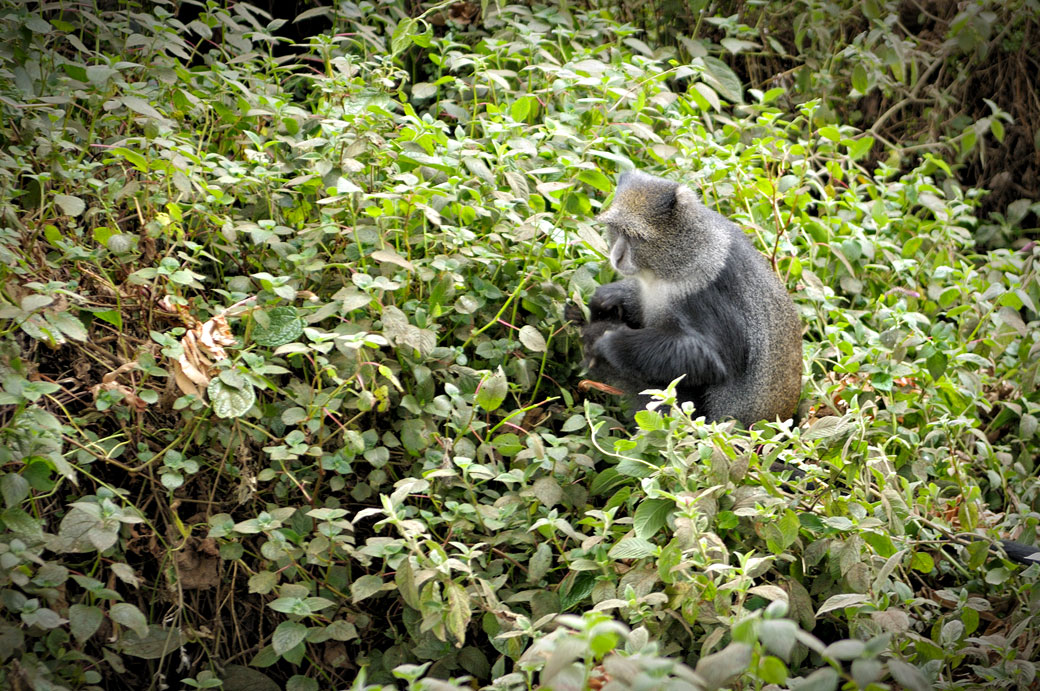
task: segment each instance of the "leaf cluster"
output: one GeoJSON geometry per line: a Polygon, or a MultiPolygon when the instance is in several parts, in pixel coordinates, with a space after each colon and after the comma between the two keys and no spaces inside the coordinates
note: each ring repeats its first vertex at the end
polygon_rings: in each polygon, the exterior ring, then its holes
{"type": "Polygon", "coordinates": [[[654,50],[608,11],[487,6],[479,24],[452,20],[447,2],[411,18],[400,3],[344,3],[326,11],[333,27],[284,59],[274,49],[282,22],[247,4],[210,4],[188,25],[160,5],[146,12],[0,6],[0,455],[0,684],[38,689],[184,686],[194,688],[534,688],[950,688],[986,682],[1024,689],[1035,680],[1037,565],[1021,568],[988,549],[998,536],[1036,543],[1040,336],[1037,248],[979,250],[978,190],[959,187],[946,160],[927,153],[906,170],[871,161],[877,137],[829,115],[823,99],[790,105],[783,88],[749,88],[723,60],[723,43],[682,64],[654,50]],[[806,328],[804,423],[706,424],[692,410],[663,406],[626,419],[620,400],[580,390],[580,342],[563,317],[564,303],[585,301],[611,274],[594,216],[608,200],[616,173],[635,166],[680,178],[747,231],[790,288],[806,328]]]}

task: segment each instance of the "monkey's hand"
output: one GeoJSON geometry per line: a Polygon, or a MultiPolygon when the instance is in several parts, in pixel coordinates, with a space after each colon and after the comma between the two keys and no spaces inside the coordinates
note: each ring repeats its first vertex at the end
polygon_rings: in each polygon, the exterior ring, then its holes
{"type": "Polygon", "coordinates": [[[580,327],[584,326],[586,322],[584,314],[581,308],[577,305],[573,303],[566,303],[564,311],[564,319],[571,322],[575,325],[580,327]]]}
{"type": "Polygon", "coordinates": [[[632,287],[624,281],[599,286],[595,292],[589,303],[589,307],[592,321],[628,322],[628,306],[632,299],[632,287]]]}

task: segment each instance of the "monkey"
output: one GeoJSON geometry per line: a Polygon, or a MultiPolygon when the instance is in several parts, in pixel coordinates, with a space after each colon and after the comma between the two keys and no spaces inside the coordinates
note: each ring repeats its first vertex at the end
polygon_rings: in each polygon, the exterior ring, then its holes
{"type": "Polygon", "coordinates": [[[748,426],[762,420],[788,419],[795,414],[802,388],[802,326],[790,296],[770,266],[737,225],[702,204],[696,192],[684,185],[635,170],[620,175],[612,204],[596,219],[605,226],[610,261],[621,280],[598,287],[589,303],[590,320],[586,323],[579,307],[569,306],[564,316],[581,326],[588,376],[613,385],[635,398],[636,408],[644,407],[650,398],[638,394],[649,388],[662,388],[685,374],[676,391],[679,402],[693,401],[695,413],[710,422],[733,418],[748,426]]]}

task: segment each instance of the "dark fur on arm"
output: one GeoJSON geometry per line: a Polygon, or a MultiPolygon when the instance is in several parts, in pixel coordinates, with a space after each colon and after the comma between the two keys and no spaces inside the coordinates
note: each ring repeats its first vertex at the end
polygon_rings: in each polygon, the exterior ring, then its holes
{"type": "Polygon", "coordinates": [[[727,379],[733,369],[723,357],[721,348],[701,334],[687,333],[679,336],[666,333],[659,329],[631,329],[625,325],[604,333],[593,345],[593,353],[597,358],[606,360],[613,370],[627,372],[629,377],[662,387],[682,375],[687,375],[683,386],[696,386],[717,384],[727,379]]]}

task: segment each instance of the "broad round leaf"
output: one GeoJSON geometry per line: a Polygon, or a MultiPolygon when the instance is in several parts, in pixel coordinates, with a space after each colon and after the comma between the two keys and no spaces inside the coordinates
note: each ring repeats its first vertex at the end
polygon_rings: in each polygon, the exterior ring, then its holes
{"type": "Polygon", "coordinates": [[[244,386],[238,388],[230,386],[219,378],[215,378],[209,384],[207,392],[216,415],[221,418],[234,418],[243,416],[253,405],[256,399],[255,392],[252,385],[247,381],[243,381],[244,386]]]}
{"type": "Polygon", "coordinates": [[[253,333],[253,339],[257,344],[267,347],[276,347],[296,340],[303,333],[303,321],[299,316],[295,308],[291,306],[280,306],[265,311],[269,323],[265,326],[258,321],[253,333]]]}

